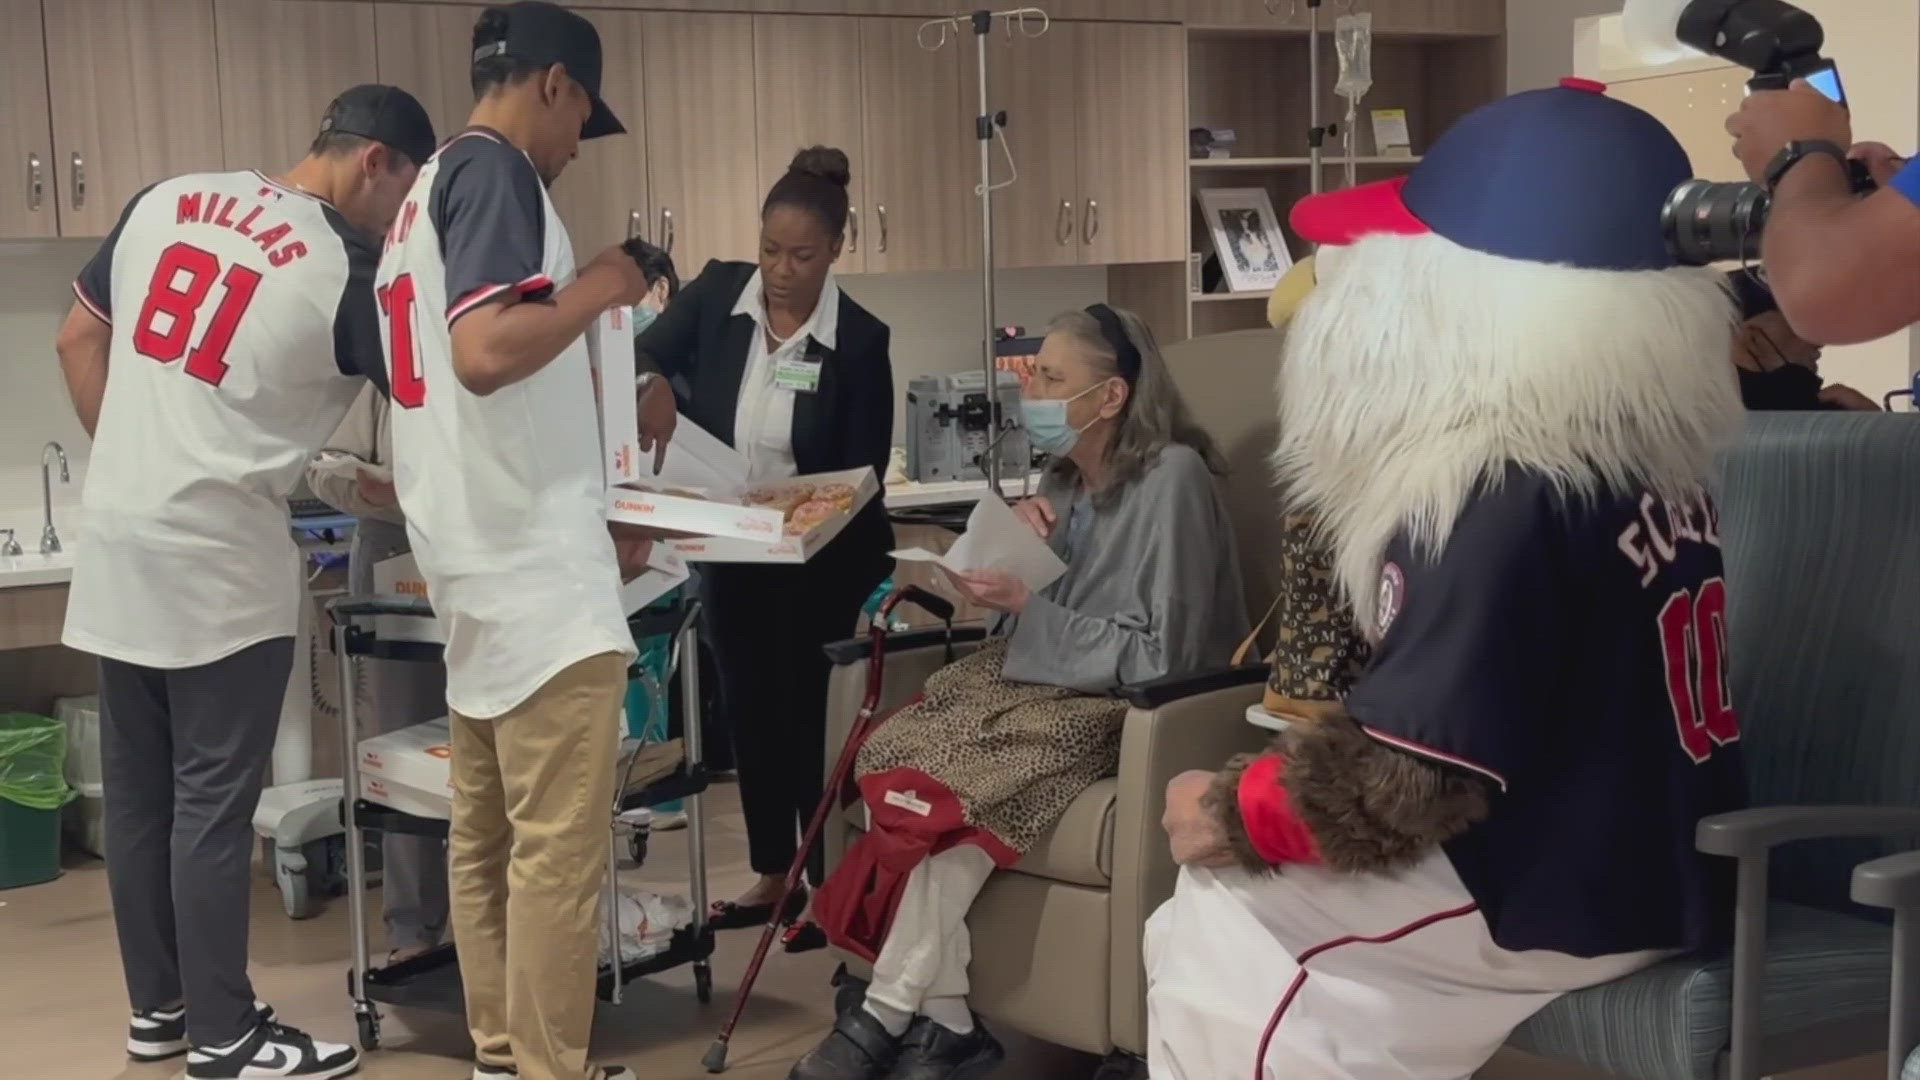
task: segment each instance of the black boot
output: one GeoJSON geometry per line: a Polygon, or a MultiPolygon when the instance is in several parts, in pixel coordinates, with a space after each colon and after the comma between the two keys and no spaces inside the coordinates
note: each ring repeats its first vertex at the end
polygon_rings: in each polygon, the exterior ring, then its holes
{"type": "Polygon", "coordinates": [[[901,1041],[887,1032],[880,1022],[864,1009],[856,1007],[840,1015],[828,1036],[798,1061],[789,1074],[789,1080],[885,1080],[900,1055],[901,1041]]]}
{"type": "Polygon", "coordinates": [[[962,1035],[921,1016],[915,1018],[904,1039],[900,1056],[887,1080],[976,1080],[992,1072],[1004,1059],[1005,1051],[976,1015],[974,1030],[962,1035]]]}

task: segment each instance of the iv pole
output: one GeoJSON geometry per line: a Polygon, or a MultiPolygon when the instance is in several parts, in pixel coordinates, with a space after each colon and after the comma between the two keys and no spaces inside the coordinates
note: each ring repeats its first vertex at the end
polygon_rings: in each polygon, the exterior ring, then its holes
{"type": "Polygon", "coordinates": [[[1005,419],[1001,414],[995,352],[995,308],[994,243],[992,192],[1013,182],[1012,178],[996,186],[991,179],[991,145],[997,134],[1004,141],[1005,112],[992,113],[989,103],[987,37],[995,19],[1004,19],[1009,33],[1016,24],[1027,37],[1040,37],[1050,26],[1050,19],[1042,9],[1028,7],[996,12],[981,9],[968,15],[932,20],[920,26],[917,38],[922,47],[934,52],[945,46],[949,35],[964,22],[975,38],[978,112],[974,118],[980,181],[975,190],[979,199],[982,236],[982,367],[993,436],[980,462],[991,492],[1002,497],[998,446],[1005,419]],[[1026,21],[1035,16],[1042,20],[1038,32],[1027,32],[1026,21]],[[938,28],[934,44],[927,45],[927,30],[938,28]]]}

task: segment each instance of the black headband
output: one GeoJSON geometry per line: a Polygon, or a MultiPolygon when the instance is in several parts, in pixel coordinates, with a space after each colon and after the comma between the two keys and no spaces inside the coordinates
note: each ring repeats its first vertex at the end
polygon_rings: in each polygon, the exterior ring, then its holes
{"type": "Polygon", "coordinates": [[[1139,351],[1126,332],[1124,324],[1116,312],[1104,303],[1097,303],[1086,308],[1085,312],[1095,319],[1105,340],[1114,349],[1121,376],[1131,385],[1136,382],[1141,371],[1142,359],[1139,351]]]}

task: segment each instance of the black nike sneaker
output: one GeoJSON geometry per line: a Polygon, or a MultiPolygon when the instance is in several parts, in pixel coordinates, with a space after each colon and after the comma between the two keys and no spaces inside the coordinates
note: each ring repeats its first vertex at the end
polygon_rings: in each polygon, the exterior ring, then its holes
{"type": "MultiPolygon", "coordinates": [[[[131,1060],[144,1063],[160,1061],[187,1053],[189,1046],[186,1029],[185,1010],[183,1006],[168,1010],[153,1010],[137,1011],[132,1014],[127,1042],[127,1050],[131,1060]]],[[[256,1000],[255,1007],[261,1022],[271,1021],[275,1015],[272,1006],[256,1000]]]]}
{"type": "Polygon", "coordinates": [[[265,1080],[269,1078],[301,1078],[305,1080],[326,1080],[351,1074],[359,1068],[359,1053],[350,1046],[321,1042],[296,1029],[273,1022],[263,1022],[249,1035],[226,1046],[193,1048],[188,1055],[186,1075],[190,1080],[265,1080]]]}

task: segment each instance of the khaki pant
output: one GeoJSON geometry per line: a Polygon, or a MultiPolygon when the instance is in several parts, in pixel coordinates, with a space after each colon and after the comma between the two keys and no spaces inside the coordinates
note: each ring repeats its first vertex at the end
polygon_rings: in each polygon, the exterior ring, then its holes
{"type": "Polygon", "coordinates": [[[488,721],[451,716],[453,805],[449,840],[451,919],[464,981],[468,1022],[480,1063],[517,1069],[522,1080],[583,1080],[590,1075],[586,1057],[594,1012],[600,904],[607,866],[610,812],[627,666],[623,657],[610,652],[583,660],[560,672],[514,710],[488,721]]]}

